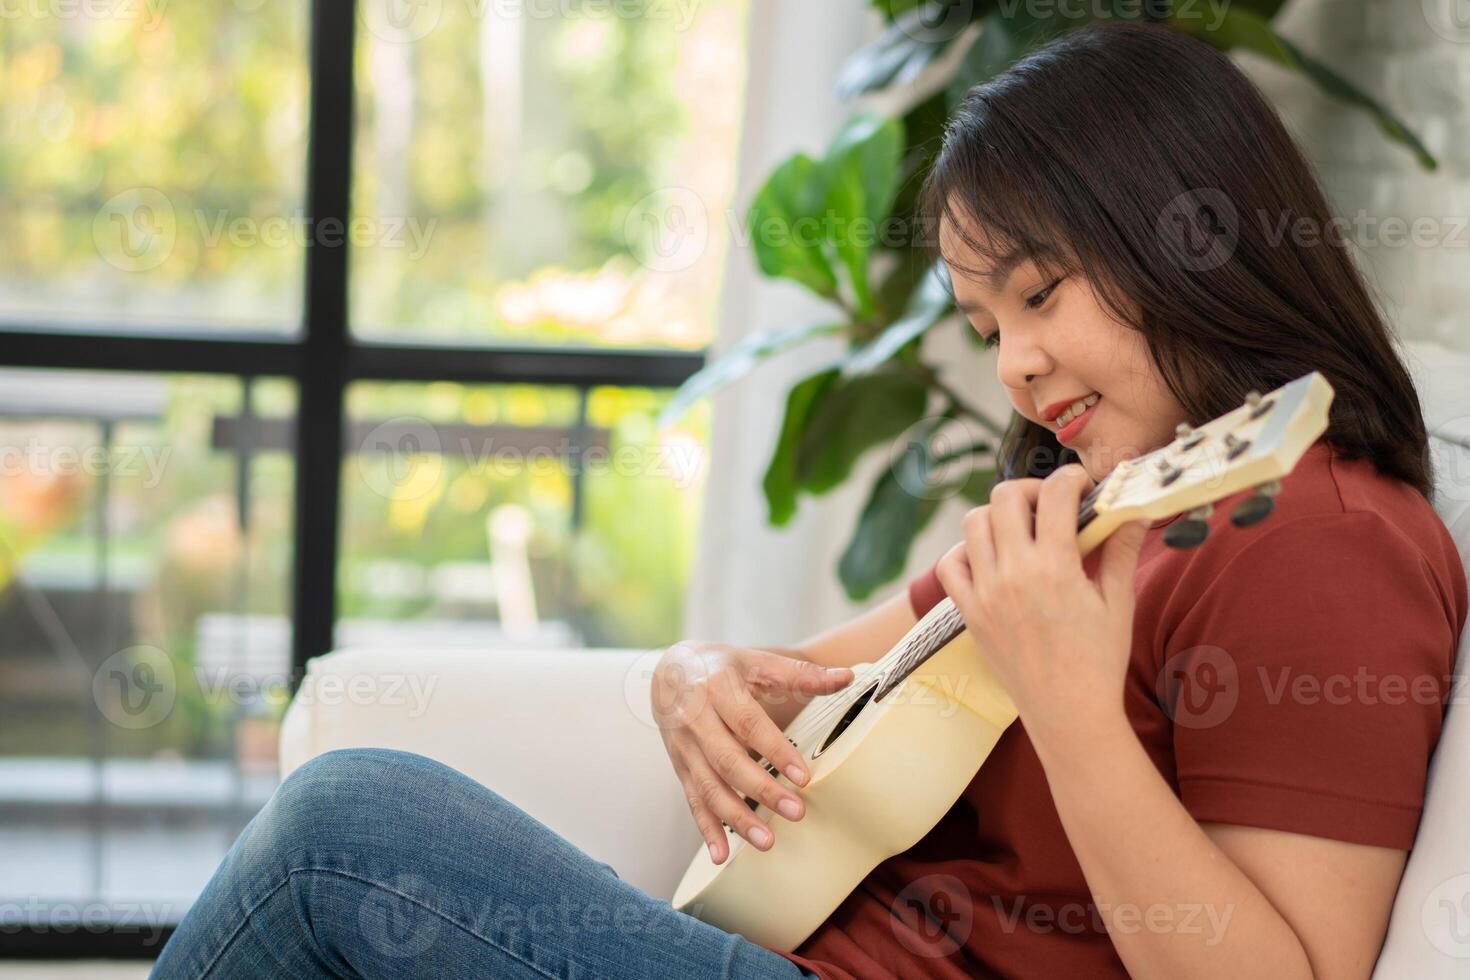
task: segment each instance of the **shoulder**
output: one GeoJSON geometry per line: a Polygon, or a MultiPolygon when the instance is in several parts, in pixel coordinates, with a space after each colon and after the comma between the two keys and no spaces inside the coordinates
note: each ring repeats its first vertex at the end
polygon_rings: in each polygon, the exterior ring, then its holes
{"type": "Polygon", "coordinates": [[[1406,483],[1379,473],[1368,460],[1345,460],[1319,439],[1284,480],[1270,516],[1257,525],[1238,529],[1229,518],[1234,508],[1254,491],[1244,491],[1218,501],[1209,520],[1210,534],[1200,547],[1174,550],[1162,542],[1164,522],[1155,524],[1140,556],[1138,583],[1140,611],[1147,609],[1167,629],[1199,615],[1263,616],[1308,621],[1341,612],[1344,603],[1371,604],[1357,613],[1385,618],[1435,611],[1438,622],[1458,635],[1465,622],[1467,601],[1464,571],[1452,538],[1430,503],[1406,483]]]}

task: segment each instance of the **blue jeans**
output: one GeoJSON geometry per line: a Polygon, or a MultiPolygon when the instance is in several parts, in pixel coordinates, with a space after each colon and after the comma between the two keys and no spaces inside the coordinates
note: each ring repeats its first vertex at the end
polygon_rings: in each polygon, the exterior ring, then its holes
{"type": "Polygon", "coordinates": [[[291,773],[244,831],[162,952],[153,978],[377,978],[430,977],[440,980],[520,978],[736,978],[798,980],[811,974],[756,944],[693,918],[647,895],[500,796],[462,774],[427,758],[399,751],[372,749],[329,752],[291,773]]]}

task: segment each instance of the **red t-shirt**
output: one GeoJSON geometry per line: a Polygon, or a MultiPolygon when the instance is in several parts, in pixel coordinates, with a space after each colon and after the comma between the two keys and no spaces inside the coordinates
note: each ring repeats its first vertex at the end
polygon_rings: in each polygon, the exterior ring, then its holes
{"type": "MultiPolygon", "coordinates": [[[[1273,513],[1262,523],[1238,529],[1228,517],[1246,490],[1216,503],[1208,539],[1198,548],[1177,550],[1162,544],[1162,519],[1147,533],[1138,564],[1132,657],[1124,702],[1132,726],[1156,765],[1194,819],[1270,828],[1371,845],[1411,849],[1423,802],[1427,763],[1437,741],[1467,607],[1466,577],[1452,539],[1429,503],[1406,483],[1378,473],[1369,460],[1344,460],[1318,439],[1284,481],[1273,513]]],[[[1126,977],[1060,822],[1040,762],[1019,721],[1008,728],[959,801],[921,842],[877,866],[790,959],[828,980],[936,977],[1126,977]]],[[[914,612],[921,616],[945,595],[933,569],[908,585],[914,612]]],[[[1101,548],[1088,555],[1083,567],[1095,578],[1101,548]]]]}

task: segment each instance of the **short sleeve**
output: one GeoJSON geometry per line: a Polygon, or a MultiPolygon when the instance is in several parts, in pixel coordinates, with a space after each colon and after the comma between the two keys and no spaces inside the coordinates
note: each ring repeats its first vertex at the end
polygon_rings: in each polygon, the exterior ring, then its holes
{"type": "Polygon", "coordinates": [[[1195,819],[1249,825],[1380,846],[1411,849],[1423,804],[1427,767],[1437,740],[1449,691],[1459,623],[1455,599],[1418,547],[1377,513],[1340,512],[1301,516],[1268,529],[1229,559],[1168,635],[1157,692],[1172,720],[1179,797],[1195,819]]]}
{"type": "Polygon", "coordinates": [[[916,618],[920,618],[947,596],[937,576],[937,561],[925,573],[910,581],[907,588],[910,603],[916,618]]]}

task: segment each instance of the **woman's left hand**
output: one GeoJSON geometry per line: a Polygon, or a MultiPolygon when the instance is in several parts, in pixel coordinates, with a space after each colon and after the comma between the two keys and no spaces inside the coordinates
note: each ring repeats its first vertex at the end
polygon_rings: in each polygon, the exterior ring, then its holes
{"type": "Polygon", "coordinates": [[[1086,575],[1077,543],[1077,517],[1082,496],[1095,485],[1081,465],[1071,463],[1043,479],[1014,479],[997,483],[987,505],[972,509],[964,518],[964,542],[943,556],[937,567],[939,581],[964,618],[967,629],[1017,707],[1028,735],[1037,749],[1078,746],[1090,739],[1128,726],[1123,703],[1123,686],[1131,652],[1135,595],[1134,578],[1139,550],[1146,533],[1145,522],[1131,521],[1104,541],[1096,584],[1086,575]]]}

